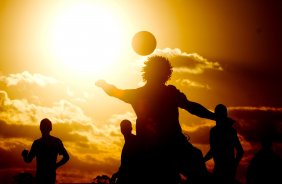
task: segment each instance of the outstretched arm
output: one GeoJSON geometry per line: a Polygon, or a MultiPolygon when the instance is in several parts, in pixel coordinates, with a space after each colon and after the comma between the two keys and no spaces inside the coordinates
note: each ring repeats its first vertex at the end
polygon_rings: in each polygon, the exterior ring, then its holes
{"type": "Polygon", "coordinates": [[[215,116],[213,112],[210,111],[200,104],[195,102],[190,101],[186,99],[186,101],[183,108],[192,114],[202,118],[210,119],[211,120],[215,120],[215,116]]]}
{"type": "Polygon", "coordinates": [[[117,98],[121,98],[123,94],[123,90],[119,89],[113,85],[110,84],[103,80],[99,80],[94,84],[97,86],[101,88],[110,96],[117,97],[117,98]]]}

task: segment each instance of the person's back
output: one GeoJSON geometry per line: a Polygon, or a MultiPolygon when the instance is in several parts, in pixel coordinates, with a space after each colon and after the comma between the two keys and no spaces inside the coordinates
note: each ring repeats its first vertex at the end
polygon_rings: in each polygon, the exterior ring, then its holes
{"type": "Polygon", "coordinates": [[[263,183],[274,184],[278,184],[282,183],[282,175],[281,177],[282,170],[281,166],[282,162],[281,158],[273,151],[272,146],[272,141],[270,137],[265,137],[262,141],[262,147],[255,155],[252,159],[248,167],[247,174],[247,184],[258,184],[263,183]]]}
{"type": "MultiPolygon", "coordinates": [[[[133,90],[128,90],[128,96],[134,97],[127,99],[131,104],[137,115],[136,126],[136,132],[138,136],[147,140],[158,142],[164,142],[168,139],[182,133],[180,125],[178,119],[178,107],[181,100],[181,94],[175,87],[170,85],[168,86],[164,85],[152,91],[151,87],[147,85],[146,86],[133,90]]],[[[185,96],[183,96],[183,97],[185,101],[185,96]]]]}
{"type": "Polygon", "coordinates": [[[214,166],[213,175],[217,181],[223,183],[228,182],[230,183],[235,181],[237,167],[242,157],[244,152],[238,137],[237,132],[232,126],[231,122],[227,120],[227,109],[224,105],[220,104],[215,107],[216,121],[216,125],[210,131],[210,149],[205,158],[206,161],[213,157],[214,161],[214,166]],[[235,148],[236,150],[236,156],[235,153],[235,148]]]}
{"type": "Polygon", "coordinates": [[[213,152],[213,156],[215,164],[215,172],[219,172],[228,171],[224,169],[231,169],[228,167],[234,167],[235,161],[235,155],[234,150],[236,142],[237,133],[235,129],[231,127],[224,127],[226,128],[216,126],[211,129],[210,133],[211,141],[212,143],[211,148],[213,152]]]}
{"type": "Polygon", "coordinates": [[[36,183],[39,184],[54,184],[56,180],[56,169],[64,164],[69,160],[69,156],[66,150],[63,145],[62,141],[58,138],[54,137],[50,135],[50,131],[52,130],[52,125],[50,120],[48,119],[44,119],[41,121],[40,128],[42,135],[42,137],[34,141],[29,152],[27,150],[23,150],[22,155],[26,163],[30,163],[33,159],[35,156],[36,158],[36,183]],[[63,155],[63,157],[58,163],[57,160],[57,156],[59,155],[63,155]]]}
{"type": "Polygon", "coordinates": [[[128,184],[137,183],[138,179],[138,168],[140,164],[138,164],[139,154],[139,147],[137,139],[135,135],[131,133],[132,129],[132,125],[130,121],[125,119],[124,121],[123,119],[120,125],[121,133],[123,134],[125,142],[122,149],[121,156],[121,163],[118,172],[114,173],[111,179],[111,183],[126,184],[128,184]]]}
{"type": "Polygon", "coordinates": [[[32,146],[32,149],[34,149],[36,158],[36,177],[41,179],[39,180],[44,181],[44,182],[50,180],[50,182],[45,182],[47,183],[51,183],[51,181],[54,181],[56,174],[56,163],[57,157],[61,152],[62,146],[62,142],[61,140],[57,138],[52,136],[47,136],[49,137],[46,137],[35,140],[32,146]]]}

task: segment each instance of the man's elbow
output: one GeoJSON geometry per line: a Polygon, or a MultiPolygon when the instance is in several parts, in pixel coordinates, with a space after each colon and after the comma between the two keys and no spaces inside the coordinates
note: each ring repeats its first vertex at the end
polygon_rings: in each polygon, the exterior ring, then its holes
{"type": "Polygon", "coordinates": [[[239,149],[237,153],[238,157],[241,159],[242,158],[244,154],[244,150],[243,149],[239,149]]]}
{"type": "Polygon", "coordinates": [[[65,161],[65,162],[69,161],[70,157],[69,154],[65,154],[63,158],[65,161]]]}
{"type": "Polygon", "coordinates": [[[70,158],[69,155],[66,157],[66,161],[69,161],[70,158]]]}
{"type": "Polygon", "coordinates": [[[27,163],[31,163],[32,159],[24,158],[24,162],[27,163]]]}

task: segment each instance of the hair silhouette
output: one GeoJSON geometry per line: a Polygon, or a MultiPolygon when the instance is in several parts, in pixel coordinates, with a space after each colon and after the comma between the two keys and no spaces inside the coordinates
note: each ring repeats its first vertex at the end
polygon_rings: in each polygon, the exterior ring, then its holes
{"type": "Polygon", "coordinates": [[[162,56],[155,55],[155,56],[148,57],[144,64],[146,64],[145,65],[142,70],[142,76],[144,81],[147,82],[153,81],[157,80],[158,83],[165,83],[170,79],[172,72],[172,67],[168,59],[162,56]]]}

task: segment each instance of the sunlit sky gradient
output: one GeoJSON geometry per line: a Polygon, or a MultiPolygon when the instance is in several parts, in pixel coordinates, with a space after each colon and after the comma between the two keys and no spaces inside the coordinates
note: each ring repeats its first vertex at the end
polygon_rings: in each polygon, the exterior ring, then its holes
{"type": "MultiPolygon", "coordinates": [[[[275,151],[282,156],[282,100],[281,96],[282,92],[281,82],[282,76],[282,21],[282,4],[277,0],[248,1],[242,0],[221,1],[197,0],[122,0],[118,1],[110,0],[75,1],[53,0],[38,1],[24,0],[0,0],[0,177],[1,181],[9,182],[12,176],[23,171],[33,172],[35,164],[25,164],[20,155],[23,148],[29,148],[33,140],[40,137],[39,121],[47,116],[54,124],[51,134],[61,138],[72,159],[64,166],[58,170],[58,182],[90,182],[98,174],[110,175],[118,169],[120,153],[123,143],[123,138],[119,130],[119,122],[125,118],[135,122],[136,117],[130,105],[108,96],[93,84],[101,78],[122,88],[135,88],[143,84],[140,73],[143,62],[146,58],[136,54],[131,47],[131,39],[136,32],[144,30],[152,32],[157,40],[157,48],[154,53],[169,57],[174,68],[174,72],[169,83],[174,85],[187,95],[189,100],[198,102],[211,110],[219,103],[225,104],[229,109],[229,115],[237,121],[234,126],[238,132],[246,154],[240,164],[238,179],[244,180],[247,165],[255,152],[259,149],[258,138],[268,131],[275,136],[275,151]]],[[[209,147],[209,130],[215,123],[195,117],[186,112],[180,111],[180,121],[184,132],[190,136],[193,143],[206,153],[209,147]]],[[[212,167],[212,161],[207,166],[212,167]]]]}

